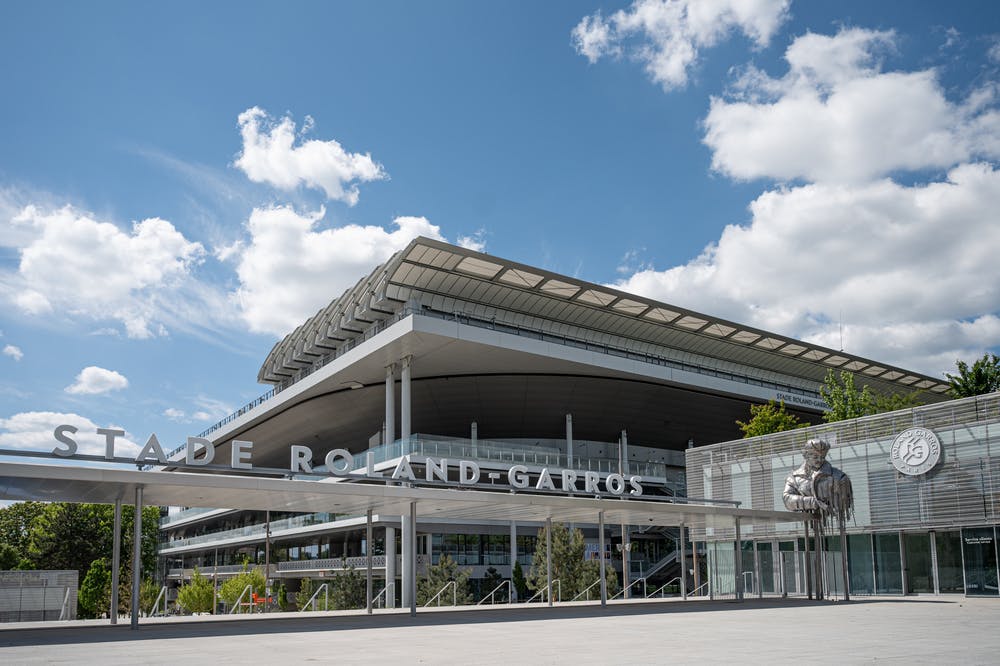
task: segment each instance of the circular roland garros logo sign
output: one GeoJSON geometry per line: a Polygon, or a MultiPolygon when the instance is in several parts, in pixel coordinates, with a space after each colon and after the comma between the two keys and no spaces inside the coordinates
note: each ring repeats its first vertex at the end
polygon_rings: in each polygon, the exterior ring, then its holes
{"type": "Polygon", "coordinates": [[[894,439],[891,449],[890,459],[894,467],[903,474],[914,476],[921,475],[932,469],[940,460],[941,444],[937,436],[930,430],[923,428],[911,428],[901,433],[894,439]]]}

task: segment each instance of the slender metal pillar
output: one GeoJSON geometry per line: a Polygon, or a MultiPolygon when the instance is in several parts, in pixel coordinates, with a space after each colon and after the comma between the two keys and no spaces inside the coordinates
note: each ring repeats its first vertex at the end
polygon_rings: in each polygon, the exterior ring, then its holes
{"type": "Polygon", "coordinates": [[[701,586],[700,573],[700,567],[697,543],[696,541],[692,540],[692,550],[693,568],[694,572],[693,576],[694,584],[694,591],[696,595],[701,586]]]}
{"type": "Polygon", "coordinates": [[[938,566],[938,561],[936,543],[936,532],[933,530],[929,532],[930,538],[931,563],[932,567],[933,586],[934,594],[939,596],[940,592],[940,586],[938,566]]]}
{"type": "Polygon", "coordinates": [[[757,598],[762,598],[763,594],[763,590],[761,574],[760,558],[758,548],[759,544],[755,541],[752,542],[753,548],[754,572],[754,584],[757,598]]]}
{"type": "Polygon", "coordinates": [[[686,542],[685,531],[685,526],[682,522],[679,526],[679,548],[680,574],[680,587],[682,599],[686,601],[688,596],[687,589],[687,578],[686,555],[685,540],[686,542]]]}
{"type": "Polygon", "coordinates": [[[395,365],[391,364],[385,367],[386,372],[385,379],[385,415],[384,428],[385,428],[383,444],[389,444],[395,441],[395,406],[394,401],[395,365]]]}
{"type": "Polygon", "coordinates": [[[372,549],[373,544],[372,537],[372,509],[368,508],[366,516],[367,519],[366,524],[366,609],[368,614],[372,614],[373,606],[373,602],[372,598],[373,594],[372,549]]]}
{"type": "Polygon", "coordinates": [[[844,589],[843,594],[843,601],[850,601],[850,585],[848,561],[848,543],[844,516],[842,512],[839,518],[841,550],[842,555],[841,560],[844,589]]]}
{"type": "Polygon", "coordinates": [[[478,459],[478,424],[475,420],[471,424],[470,435],[473,458],[478,459]]]}
{"type": "Polygon", "coordinates": [[[573,439],[572,415],[567,413],[565,417],[566,421],[566,435],[567,457],[567,468],[572,469],[574,464],[573,439]]]}
{"type": "Polygon", "coordinates": [[[807,519],[804,522],[804,562],[807,596],[810,600],[814,598],[813,587],[813,567],[810,550],[810,542],[809,525],[811,521],[807,519]]]}
{"type": "Polygon", "coordinates": [[[411,606],[410,591],[411,587],[410,583],[415,569],[414,564],[411,559],[411,555],[413,546],[412,541],[412,516],[409,514],[404,514],[401,518],[402,546],[401,549],[402,569],[401,576],[401,607],[404,608],[411,606]]]}
{"type": "Polygon", "coordinates": [[[631,592],[628,588],[630,575],[630,558],[627,525],[621,524],[622,556],[622,573],[623,599],[627,599],[631,597],[631,592]]]}
{"type": "Polygon", "coordinates": [[[266,614],[268,612],[269,600],[271,593],[271,580],[270,557],[270,511],[266,510],[266,517],[265,553],[265,570],[264,611],[266,614]]]}
{"type": "Polygon", "coordinates": [[[385,600],[386,608],[395,608],[395,596],[397,570],[396,563],[396,531],[394,527],[385,527],[386,576],[386,596],[385,600]]]}
{"type": "Polygon", "coordinates": [[[118,618],[119,594],[120,561],[121,537],[121,499],[120,497],[115,500],[113,520],[113,540],[112,563],[111,599],[109,612],[110,624],[116,625],[118,618]]]}
{"type": "Polygon", "coordinates": [[[621,432],[621,448],[620,452],[621,458],[621,473],[627,477],[629,473],[629,463],[628,446],[627,431],[623,429],[621,432]]]}
{"type": "Polygon", "coordinates": [[[411,436],[411,357],[407,356],[402,360],[401,381],[401,437],[407,447],[404,453],[409,453],[409,440],[411,436]]]}
{"type": "Polygon", "coordinates": [[[511,573],[510,596],[510,600],[512,603],[517,600],[517,591],[513,583],[514,568],[517,562],[517,529],[515,521],[510,521],[510,559],[511,573]]]}
{"type": "Polygon", "coordinates": [[[410,604],[410,612],[411,616],[416,614],[417,590],[416,576],[417,568],[416,562],[417,558],[416,517],[416,501],[410,503],[410,530],[409,543],[410,547],[409,556],[409,580],[408,587],[410,604]]]}
{"type": "Polygon", "coordinates": [[[824,568],[822,528],[820,520],[818,518],[814,524],[814,557],[815,569],[814,576],[816,596],[816,600],[822,600],[825,594],[824,575],[823,576],[824,568]]]}
{"type": "Polygon", "coordinates": [[[735,534],[734,567],[735,572],[736,594],[737,600],[743,600],[743,594],[742,555],[742,547],[741,526],[740,517],[734,518],[735,534]]]}
{"type": "Polygon", "coordinates": [[[606,570],[605,556],[605,535],[604,512],[600,510],[599,515],[599,558],[601,602],[601,606],[605,608],[607,601],[606,570]]]}
{"type": "Polygon", "coordinates": [[[551,608],[553,604],[552,593],[552,540],[551,535],[552,523],[551,518],[547,518],[546,523],[546,562],[547,572],[546,576],[547,584],[547,594],[548,604],[551,608]]]}
{"type": "Polygon", "coordinates": [[[131,630],[137,630],[139,623],[139,602],[141,567],[142,503],[143,497],[143,486],[137,486],[135,490],[135,513],[133,523],[132,583],[131,598],[131,630]]]}
{"type": "Polygon", "coordinates": [[[904,535],[902,531],[898,531],[899,552],[901,567],[901,579],[902,593],[905,597],[909,592],[907,581],[908,567],[906,557],[904,535]]]}

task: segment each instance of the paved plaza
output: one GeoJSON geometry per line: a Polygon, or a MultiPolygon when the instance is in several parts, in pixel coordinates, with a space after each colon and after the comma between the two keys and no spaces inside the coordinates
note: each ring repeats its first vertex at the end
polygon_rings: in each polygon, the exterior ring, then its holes
{"type": "Polygon", "coordinates": [[[592,604],[556,606],[422,611],[414,618],[403,612],[379,612],[372,616],[340,613],[285,614],[238,619],[221,618],[144,620],[139,630],[93,622],[10,624],[0,627],[0,664],[72,663],[125,664],[176,664],[215,663],[270,664],[336,661],[343,664],[522,664],[799,663],[875,663],[1000,664],[1000,600],[952,597],[862,599],[846,603],[797,600],[749,600],[743,603],[702,601],[614,603],[604,609],[592,604]]]}

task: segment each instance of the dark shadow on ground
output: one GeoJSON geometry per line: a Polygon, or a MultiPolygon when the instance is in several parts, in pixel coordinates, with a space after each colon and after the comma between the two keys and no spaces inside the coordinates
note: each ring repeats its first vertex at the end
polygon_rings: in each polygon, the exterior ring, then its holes
{"type": "MultiPolygon", "coordinates": [[[[754,599],[742,601],[705,601],[649,603],[615,603],[603,608],[599,605],[584,605],[545,607],[508,607],[489,609],[418,612],[414,617],[405,612],[368,615],[364,613],[305,617],[292,613],[285,613],[228,620],[197,620],[151,623],[140,623],[139,630],[131,630],[128,622],[117,625],[60,625],[20,629],[9,624],[0,631],[0,647],[64,644],[79,644],[233,636],[255,634],[300,633],[408,627],[536,621],[612,616],[669,615],[680,613],[698,613],[724,611],[735,612],[775,608],[820,607],[846,603],[803,599],[754,599]]],[[[853,605],[872,603],[915,603],[904,599],[860,599],[847,602],[853,605]]],[[[920,603],[956,603],[949,600],[922,601],[920,603]]]]}

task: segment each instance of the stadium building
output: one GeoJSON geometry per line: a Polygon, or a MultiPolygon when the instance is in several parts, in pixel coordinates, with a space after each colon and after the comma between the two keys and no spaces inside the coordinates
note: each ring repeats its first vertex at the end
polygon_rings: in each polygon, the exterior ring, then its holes
{"type": "MultiPolygon", "coordinates": [[[[288,476],[290,446],[299,447],[291,469],[324,473],[326,452],[346,449],[351,460],[337,462],[351,473],[326,482],[351,483],[351,475],[400,477],[400,469],[445,485],[460,482],[458,461],[475,461],[481,486],[505,483],[513,465],[532,487],[542,487],[548,468],[577,470],[581,485],[556,489],[587,494],[588,472],[605,492],[622,480],[639,478],[644,494],[679,501],[700,499],[781,509],[776,477],[788,472],[794,446],[788,444],[762,484],[756,471],[741,482],[737,467],[761,454],[731,441],[741,436],[735,421],[748,419],[750,405],[778,399],[803,420],[818,423],[825,404],[818,390],[829,370],[849,370],[879,393],[920,393],[929,410],[946,400],[947,383],[929,376],[430,239],[418,238],[277,343],[264,361],[257,378],[272,390],[203,433],[226,459],[233,441],[253,442],[254,468],[288,476]]],[[[409,533],[408,516],[375,514],[371,543],[366,536],[366,516],[330,512],[305,514],[190,507],[171,511],[163,520],[159,554],[168,578],[179,583],[195,569],[221,577],[239,570],[243,560],[270,565],[270,575],[294,590],[302,577],[321,578],[362,564],[373,553],[383,604],[400,603],[401,534],[409,533]]],[[[487,514],[473,520],[439,519],[424,514],[415,527],[418,569],[446,554],[470,569],[480,597],[490,592],[480,581],[510,578],[514,561],[529,567],[540,523],[500,520],[487,514]]],[[[596,524],[580,523],[592,558],[604,542],[606,561],[650,592],[676,581],[681,572],[678,530],[631,525],[607,527],[607,539],[599,538],[596,524]]],[[[789,574],[764,552],[797,552],[793,522],[750,531],[748,590],[798,592],[802,586],[774,582],[789,574]]],[[[708,527],[693,534],[699,546],[685,545],[686,557],[701,555],[687,590],[701,589],[710,572],[737,565],[713,545],[733,534],[708,527]]],[[[876,521],[859,528],[861,533],[883,524],[876,521]]]]}

